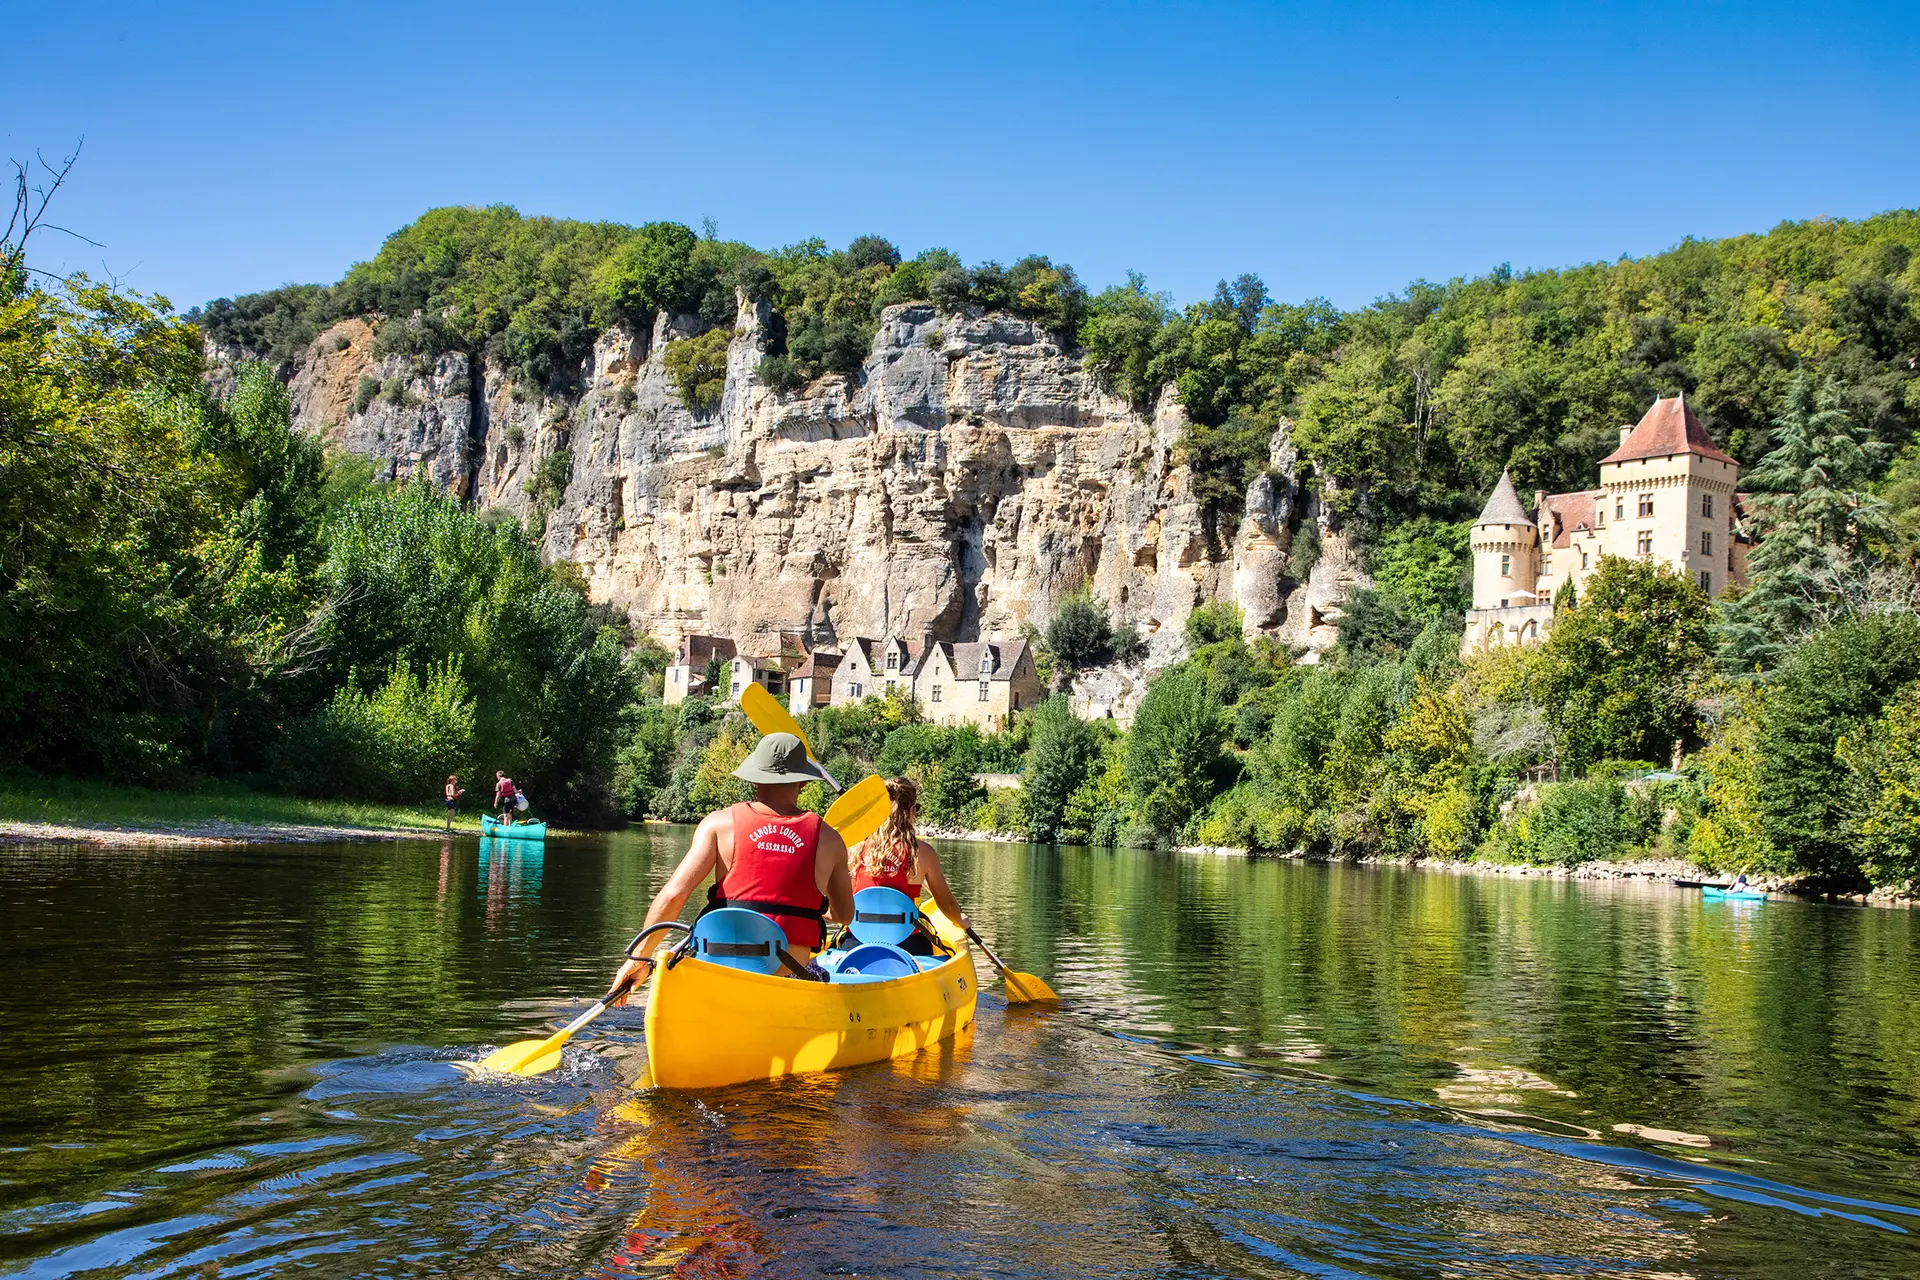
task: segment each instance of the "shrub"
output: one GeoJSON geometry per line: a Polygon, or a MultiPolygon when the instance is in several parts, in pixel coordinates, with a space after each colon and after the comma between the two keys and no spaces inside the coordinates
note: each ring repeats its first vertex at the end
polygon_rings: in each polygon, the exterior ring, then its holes
{"type": "Polygon", "coordinates": [[[718,407],[725,390],[728,349],[732,336],[732,329],[716,328],[698,336],[670,342],[663,351],[663,363],[678,392],[684,406],[695,413],[707,413],[718,407]]]}
{"type": "Polygon", "coordinates": [[[994,789],[988,792],[985,798],[976,805],[970,816],[970,825],[975,829],[987,831],[1025,834],[1031,828],[1027,807],[1027,794],[1024,787],[994,789]]]}
{"type": "Polygon", "coordinates": [[[342,796],[398,803],[423,803],[437,795],[447,773],[471,773],[475,731],[475,705],[462,676],[460,661],[452,657],[431,667],[424,683],[398,658],[381,688],[369,695],[354,676],[292,732],[278,749],[275,770],[282,784],[304,794],[342,796]]]}
{"type": "Polygon", "coordinates": [[[1195,648],[1220,642],[1240,639],[1243,633],[1243,613],[1238,605],[1230,601],[1221,600],[1210,602],[1195,609],[1189,614],[1185,627],[1185,634],[1190,646],[1195,648]]]}
{"type": "Polygon", "coordinates": [[[381,392],[381,382],[372,376],[363,375],[359,380],[353,403],[353,412],[357,415],[364,414],[381,392]]]}
{"type": "Polygon", "coordinates": [[[1105,662],[1112,657],[1113,634],[1105,603],[1089,594],[1079,593],[1065,599],[1050,620],[1045,635],[1045,645],[1057,664],[1069,673],[1105,662]]]}
{"type": "Polygon", "coordinates": [[[539,508],[549,508],[559,504],[571,479],[572,461],[570,451],[561,448],[536,461],[527,488],[527,495],[539,508]]]}
{"type": "Polygon", "coordinates": [[[771,355],[763,358],[756,368],[755,375],[758,381],[777,392],[790,393],[806,386],[807,378],[797,362],[789,357],[771,355]]]}

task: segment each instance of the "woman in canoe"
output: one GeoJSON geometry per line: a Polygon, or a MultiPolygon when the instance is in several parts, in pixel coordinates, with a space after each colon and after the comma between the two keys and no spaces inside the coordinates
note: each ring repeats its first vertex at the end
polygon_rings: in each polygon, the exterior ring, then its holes
{"type": "MultiPolygon", "coordinates": [[[[931,844],[917,835],[918,786],[909,778],[896,777],[885,780],[892,806],[885,823],[850,853],[850,869],[853,892],[876,886],[896,888],[918,902],[924,891],[930,891],[941,913],[964,930],[971,925],[945,880],[938,854],[931,844]]],[[[927,939],[917,934],[906,947],[910,951],[927,946],[927,939]]]]}
{"type": "MultiPolygon", "coordinates": [[[[843,923],[852,919],[852,893],[844,841],[818,815],[801,809],[797,797],[806,783],[824,779],[824,771],[809,758],[805,745],[794,734],[776,733],[765,736],[732,775],[753,784],[755,799],[711,813],[697,827],[690,849],[650,904],[644,927],[678,919],[690,895],[710,874],[716,878],[708,893],[708,907],[735,906],[758,911],[778,923],[786,935],[788,952],[804,968],[823,942],[827,917],[843,923]]],[[[637,986],[651,968],[651,958],[627,961],[615,975],[615,985],[631,975],[637,986]]]]}

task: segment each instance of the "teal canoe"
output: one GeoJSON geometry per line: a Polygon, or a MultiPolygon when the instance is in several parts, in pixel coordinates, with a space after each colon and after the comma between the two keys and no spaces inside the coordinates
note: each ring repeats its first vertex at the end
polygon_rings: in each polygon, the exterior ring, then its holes
{"type": "Polygon", "coordinates": [[[1712,899],[1737,900],[1753,900],[1764,901],[1767,897],[1766,891],[1750,888],[1734,888],[1730,886],[1718,886],[1704,885],[1702,889],[1703,898],[1712,899]]]}
{"type": "Polygon", "coordinates": [[[488,836],[504,839],[543,840],[547,832],[546,821],[525,821],[509,824],[502,822],[490,815],[482,814],[481,821],[483,833],[488,836]]]}

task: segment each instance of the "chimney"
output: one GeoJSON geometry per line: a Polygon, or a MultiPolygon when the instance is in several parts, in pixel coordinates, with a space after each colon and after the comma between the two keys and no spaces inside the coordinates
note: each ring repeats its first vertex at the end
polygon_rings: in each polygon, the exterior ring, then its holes
{"type": "Polygon", "coordinates": [[[1619,444],[1624,447],[1633,430],[1632,424],[1622,424],[1619,429],[1619,444]]]}
{"type": "Polygon", "coordinates": [[[1537,522],[1545,518],[1546,512],[1546,492],[1537,488],[1534,492],[1534,514],[1537,522]]]}

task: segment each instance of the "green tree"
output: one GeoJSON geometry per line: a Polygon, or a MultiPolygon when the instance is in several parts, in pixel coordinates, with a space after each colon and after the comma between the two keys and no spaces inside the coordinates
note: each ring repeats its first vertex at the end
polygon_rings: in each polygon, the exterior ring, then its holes
{"type": "Polygon", "coordinates": [[[1060,838],[1069,799],[1084,784],[1097,753],[1098,741],[1094,728],[1074,715],[1065,696],[1056,695],[1043,701],[1033,712],[1022,787],[1024,795],[1029,836],[1038,843],[1053,843],[1060,838]]]}
{"type": "Polygon", "coordinates": [[[1752,588],[1726,605],[1719,629],[1723,663],[1744,674],[1776,665],[1794,636],[1808,629],[1822,616],[1822,597],[1831,594],[1828,573],[1838,562],[1871,559],[1877,543],[1894,533],[1886,503],[1866,491],[1886,452],[1851,418],[1837,380],[1829,376],[1816,396],[1805,374],[1793,379],[1783,411],[1774,423],[1773,449],[1743,476],[1743,482],[1758,492],[1752,500],[1762,529],[1761,542],[1749,559],[1752,588]]]}
{"type": "Polygon", "coordinates": [[[1069,676],[1074,672],[1108,661],[1113,655],[1113,631],[1105,602],[1084,592],[1065,598],[1049,621],[1045,635],[1046,648],[1060,668],[1069,676]]]}
{"type": "Polygon", "coordinates": [[[1696,584],[1661,565],[1607,556],[1589,581],[1586,600],[1560,617],[1541,650],[1533,676],[1533,689],[1559,739],[1563,765],[1577,772],[1602,758],[1664,760],[1695,722],[1694,690],[1707,668],[1708,605],[1696,584]]]}
{"type": "Polygon", "coordinates": [[[1793,649],[1778,669],[1760,713],[1756,739],[1758,799],[1765,839],[1789,858],[1795,868],[1830,884],[1855,884],[1859,881],[1861,851],[1849,836],[1848,808],[1853,792],[1839,746],[1842,740],[1871,736],[1873,726],[1901,687],[1920,677],[1920,618],[1907,614],[1850,620],[1813,633],[1793,649]]]}
{"type": "Polygon", "coordinates": [[[1135,716],[1126,764],[1126,773],[1140,820],[1157,840],[1170,840],[1206,802],[1220,784],[1227,725],[1215,693],[1204,673],[1188,663],[1168,668],[1151,683],[1135,716]]]}
{"type": "Polygon", "coordinates": [[[1839,739],[1835,752],[1852,774],[1850,827],[1861,851],[1863,872],[1876,884],[1909,883],[1920,878],[1920,681],[1904,686],[1873,725],[1839,739]]]}

